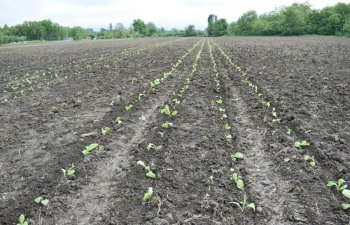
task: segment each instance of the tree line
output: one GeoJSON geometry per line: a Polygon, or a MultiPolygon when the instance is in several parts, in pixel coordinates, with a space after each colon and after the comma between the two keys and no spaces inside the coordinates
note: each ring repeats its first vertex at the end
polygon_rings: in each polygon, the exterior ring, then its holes
{"type": "Polygon", "coordinates": [[[45,40],[49,41],[58,40],[67,40],[72,39],[77,40],[89,38],[94,39],[129,38],[141,37],[160,36],[164,37],[169,36],[193,36],[204,35],[204,32],[195,29],[194,25],[188,25],[184,30],[175,29],[167,30],[161,27],[159,28],[152,22],[146,23],[140,19],[135,19],[130,27],[126,28],[122,23],[118,23],[113,26],[111,22],[107,28],[102,28],[97,32],[90,28],[87,29],[79,26],[73,27],[68,27],[62,26],[50,20],[34,21],[25,21],[24,23],[13,26],[6,26],[0,27],[0,44],[5,43],[39,40],[45,40]]]}
{"type": "Polygon", "coordinates": [[[207,32],[209,36],[238,35],[249,35],[264,36],[279,35],[284,36],[307,35],[343,35],[350,36],[350,4],[341,3],[318,10],[311,8],[309,4],[306,3],[300,4],[295,3],[289,6],[280,8],[270,13],[263,14],[259,16],[256,11],[252,10],[245,13],[236,21],[228,24],[225,19],[220,19],[218,20],[216,15],[210,15],[208,19],[208,25],[207,32]]]}

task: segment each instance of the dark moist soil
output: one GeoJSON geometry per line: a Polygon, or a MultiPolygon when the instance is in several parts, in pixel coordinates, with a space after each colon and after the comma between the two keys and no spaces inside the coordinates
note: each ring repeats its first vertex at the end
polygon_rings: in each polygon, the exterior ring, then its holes
{"type": "MultiPolygon", "coordinates": [[[[348,169],[349,113],[349,39],[331,38],[216,38],[212,40],[223,47],[226,53],[246,70],[251,79],[272,102],[283,119],[280,124],[273,123],[271,112],[262,106],[261,101],[242,80],[241,73],[231,66],[216,47],[212,46],[222,88],[217,91],[207,38],[204,43],[196,72],[190,77],[197,53],[202,49],[200,42],[171,76],[150,92],[127,113],[124,109],[125,104],[133,102],[146,87],[149,81],[162,77],[180,57],[201,39],[146,39],[114,42],[63,44],[34,47],[0,48],[1,65],[9,65],[7,70],[1,67],[0,80],[12,82],[7,76],[16,73],[16,62],[29,66],[28,70],[34,71],[42,65],[45,70],[52,67],[59,71],[59,78],[40,77],[32,90],[28,86],[24,95],[11,93],[11,100],[0,105],[0,153],[0,225],[15,225],[21,213],[25,214],[29,223],[37,225],[168,224],[348,224],[349,216],[340,209],[341,194],[325,187],[328,179],[348,178],[348,169]],[[177,107],[178,115],[170,118],[160,114],[161,107],[170,103],[188,78],[190,78],[189,88],[181,98],[177,97],[181,102],[177,107]],[[104,148],[87,157],[82,156],[83,147],[92,143],[99,143],[104,148]],[[256,211],[247,208],[243,213],[233,202],[241,202],[244,196],[256,205],[256,211]],[[245,182],[244,190],[238,190],[231,178],[233,168],[245,182]],[[312,144],[308,149],[298,150],[292,147],[294,140],[308,139],[312,144]],[[75,179],[66,179],[60,169],[69,167],[72,162],[76,167],[75,179]],[[135,163],[139,160],[145,161],[156,175],[156,179],[147,178],[145,170],[135,163]],[[302,158],[306,153],[314,156],[318,168],[312,170],[302,158]],[[38,195],[50,199],[49,205],[43,208],[33,201],[38,195]],[[227,116],[224,120],[215,101],[221,95],[227,116]],[[82,59],[76,66],[62,59],[61,54],[82,59]],[[141,200],[150,186],[154,189],[153,198],[146,203],[141,200]],[[237,151],[244,153],[245,160],[231,161],[231,154],[237,151]],[[135,54],[124,54],[123,50],[133,47],[135,52],[144,46],[154,46],[135,54]],[[163,146],[161,150],[148,152],[145,147],[150,143],[163,146]],[[225,122],[231,126],[232,142],[226,140],[225,122]],[[111,134],[101,136],[101,127],[111,127],[111,134]],[[175,125],[168,129],[160,128],[166,120],[175,125]],[[122,117],[123,124],[114,125],[116,116],[122,117]],[[292,136],[286,135],[286,125],[293,130],[292,136]],[[27,62],[25,56],[39,55],[27,62]],[[91,60],[84,60],[87,54],[91,55],[91,60]],[[67,69],[61,69],[63,64],[68,64],[67,69]],[[79,72],[75,76],[70,69],[79,72]]],[[[1,90],[1,99],[10,94],[1,90]]]]}

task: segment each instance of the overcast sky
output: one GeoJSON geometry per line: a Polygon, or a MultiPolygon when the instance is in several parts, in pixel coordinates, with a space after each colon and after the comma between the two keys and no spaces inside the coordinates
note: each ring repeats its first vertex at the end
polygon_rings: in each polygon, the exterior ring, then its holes
{"type": "MultiPolygon", "coordinates": [[[[197,29],[204,29],[207,25],[207,18],[209,14],[215,14],[220,18],[226,18],[228,22],[236,21],[240,15],[249,10],[255,10],[260,14],[272,11],[278,7],[289,5],[295,2],[301,3],[305,0],[203,0],[10,0],[0,0],[0,27],[6,24],[11,25],[19,24],[24,21],[49,19],[62,25],[69,26],[74,26],[78,25],[97,30],[102,27],[108,27],[109,23],[115,24],[120,22],[126,26],[130,25],[133,19],[139,18],[147,22],[154,22],[159,27],[165,27],[166,29],[177,28],[181,29],[190,24],[194,24],[197,29]]],[[[321,8],[341,2],[350,3],[350,0],[309,0],[309,3],[315,8],[321,8]]]]}

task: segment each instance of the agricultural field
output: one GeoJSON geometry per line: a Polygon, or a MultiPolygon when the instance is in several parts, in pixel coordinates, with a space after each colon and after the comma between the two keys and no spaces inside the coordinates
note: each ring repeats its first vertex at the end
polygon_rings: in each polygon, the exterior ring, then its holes
{"type": "Polygon", "coordinates": [[[349,224],[350,192],[350,154],[350,39],[318,37],[273,37],[197,38],[152,38],[112,41],[92,41],[24,46],[0,47],[0,225],[46,225],[193,224],[284,224],[327,224],[342,225],[349,224]]]}

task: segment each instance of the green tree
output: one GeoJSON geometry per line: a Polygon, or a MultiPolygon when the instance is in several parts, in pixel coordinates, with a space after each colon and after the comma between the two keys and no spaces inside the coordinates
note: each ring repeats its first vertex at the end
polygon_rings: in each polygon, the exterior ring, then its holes
{"type": "Polygon", "coordinates": [[[211,31],[212,36],[222,36],[227,34],[228,24],[226,20],[227,19],[220,19],[216,21],[212,24],[212,33],[211,31]]]}
{"type": "Polygon", "coordinates": [[[198,35],[196,33],[195,26],[191,24],[189,25],[185,28],[185,36],[189,37],[190,36],[194,36],[198,35]]]}
{"type": "Polygon", "coordinates": [[[258,19],[258,15],[257,15],[256,11],[252,10],[245,13],[238,19],[237,24],[238,28],[237,30],[237,34],[244,35],[248,35],[252,33],[252,25],[254,21],[258,19]]]}
{"type": "Polygon", "coordinates": [[[144,22],[143,20],[139,19],[135,19],[132,24],[132,25],[134,32],[135,32],[142,36],[146,36],[148,35],[148,31],[147,26],[144,22]]]}
{"type": "Polygon", "coordinates": [[[150,23],[147,23],[147,28],[149,36],[151,36],[157,33],[157,29],[156,25],[152,22],[148,22],[150,23]]]}

